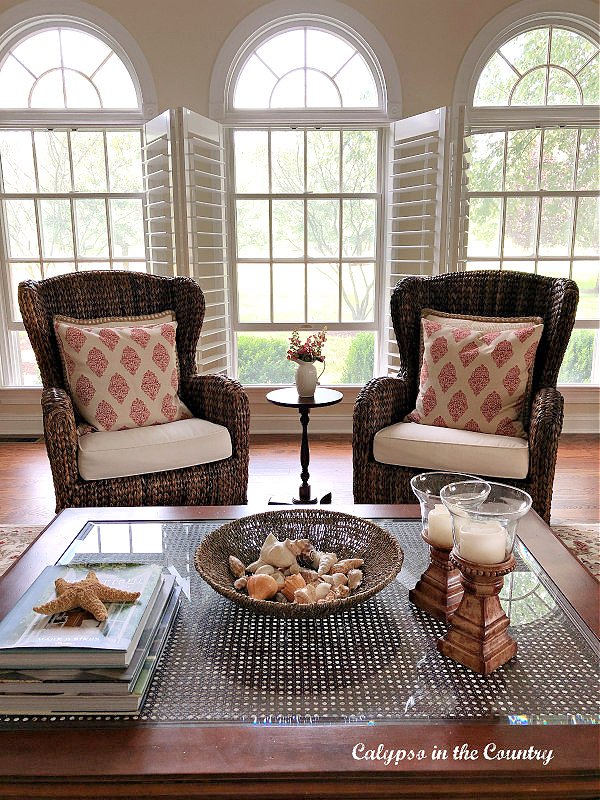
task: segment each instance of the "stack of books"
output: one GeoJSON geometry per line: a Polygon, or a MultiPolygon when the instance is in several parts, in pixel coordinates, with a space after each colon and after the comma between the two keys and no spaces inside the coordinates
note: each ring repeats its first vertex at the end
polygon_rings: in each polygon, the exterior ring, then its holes
{"type": "Polygon", "coordinates": [[[0,713],[15,715],[84,714],[135,714],[140,710],[145,700],[151,680],[179,607],[180,591],[173,576],[164,576],[159,565],[87,563],[83,564],[46,567],[0,624],[0,713]],[[44,616],[31,610],[55,597],[54,581],[59,577],[71,583],[84,579],[90,570],[96,573],[101,583],[141,594],[135,603],[107,603],[108,619],[100,623],[80,608],[44,616]]]}

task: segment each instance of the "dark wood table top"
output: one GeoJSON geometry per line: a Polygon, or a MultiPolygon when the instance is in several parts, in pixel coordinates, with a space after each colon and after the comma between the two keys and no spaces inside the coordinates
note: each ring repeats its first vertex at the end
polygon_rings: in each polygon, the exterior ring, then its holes
{"type": "Polygon", "coordinates": [[[340,402],[343,398],[343,394],[339,391],[321,387],[317,387],[313,397],[303,397],[299,396],[296,388],[287,387],[270,391],[266,396],[267,400],[273,404],[285,407],[300,408],[309,408],[324,407],[334,405],[340,402]]]}
{"type": "MultiPolygon", "coordinates": [[[[517,725],[461,719],[442,724],[412,723],[408,724],[299,726],[147,724],[124,723],[113,728],[94,721],[82,728],[63,726],[58,729],[0,731],[0,798],[127,798],[131,797],[278,798],[409,798],[523,798],[596,797],[600,795],[600,773],[598,762],[600,725],[517,725]],[[529,750],[551,751],[552,759],[545,765],[542,760],[487,758],[482,754],[529,750]],[[432,758],[433,749],[448,752],[448,758],[432,758]],[[466,745],[472,758],[458,757],[466,745]]],[[[46,564],[54,563],[88,521],[106,521],[234,519],[266,509],[262,507],[194,507],[71,509],[62,512],[0,580],[0,612],[3,616],[46,564]]],[[[553,534],[534,512],[530,512],[518,535],[589,628],[599,635],[598,583],[553,534]]],[[[420,518],[419,506],[374,506],[364,505],[333,508],[369,518],[420,518]]]]}

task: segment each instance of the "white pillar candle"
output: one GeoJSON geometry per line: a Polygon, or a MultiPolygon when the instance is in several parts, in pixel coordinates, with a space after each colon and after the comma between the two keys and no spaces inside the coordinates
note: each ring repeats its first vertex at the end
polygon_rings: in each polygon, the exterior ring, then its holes
{"type": "Polygon", "coordinates": [[[466,560],[479,564],[495,564],[505,561],[506,533],[501,524],[495,521],[483,522],[466,521],[460,525],[459,538],[459,555],[466,560]]]}
{"type": "Polygon", "coordinates": [[[428,518],[428,529],[427,536],[432,545],[444,548],[451,548],[453,544],[452,529],[452,518],[450,513],[444,505],[437,503],[429,513],[428,518]]]}

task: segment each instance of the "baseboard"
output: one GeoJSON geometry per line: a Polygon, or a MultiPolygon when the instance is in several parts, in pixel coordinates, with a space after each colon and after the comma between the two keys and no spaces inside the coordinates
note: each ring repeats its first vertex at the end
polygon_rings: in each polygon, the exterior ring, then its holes
{"type": "Polygon", "coordinates": [[[43,427],[41,413],[32,413],[30,414],[0,414],[0,435],[29,436],[43,436],[43,427]]]}
{"type": "MultiPolygon", "coordinates": [[[[301,430],[299,414],[291,408],[288,414],[251,414],[250,421],[250,434],[299,434],[301,430]]],[[[352,415],[327,413],[327,408],[321,414],[318,410],[310,415],[308,434],[352,434],[352,415]]]]}
{"type": "Polygon", "coordinates": [[[569,434],[600,434],[600,416],[596,413],[580,413],[570,410],[565,415],[563,425],[562,433],[569,434]]]}

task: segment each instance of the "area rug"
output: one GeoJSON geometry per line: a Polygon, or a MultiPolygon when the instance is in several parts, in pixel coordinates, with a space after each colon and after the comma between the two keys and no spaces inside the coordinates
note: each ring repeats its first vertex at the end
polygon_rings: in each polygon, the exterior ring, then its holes
{"type": "MultiPolygon", "coordinates": [[[[579,524],[558,520],[552,524],[553,532],[575,556],[584,565],[600,580],[600,524],[596,523],[579,524]]],[[[0,526],[0,576],[4,573],[21,555],[40,533],[42,526],[0,526]]]]}

